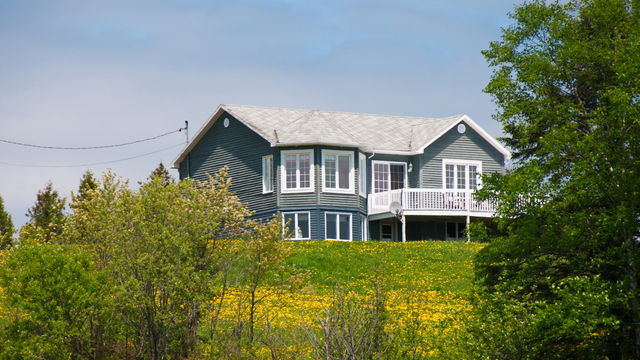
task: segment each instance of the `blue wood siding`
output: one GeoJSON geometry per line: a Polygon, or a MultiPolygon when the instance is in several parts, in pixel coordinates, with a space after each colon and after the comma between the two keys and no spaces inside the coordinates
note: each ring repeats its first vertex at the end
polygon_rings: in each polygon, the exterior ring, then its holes
{"type": "Polygon", "coordinates": [[[227,113],[223,113],[183,161],[179,164],[180,178],[191,177],[197,180],[206,180],[209,174],[213,174],[225,165],[229,167],[229,173],[232,179],[232,185],[231,190],[237,194],[242,202],[246,203],[249,209],[253,211],[258,215],[262,213],[273,213],[276,207],[276,197],[275,193],[262,194],[262,156],[274,154],[274,150],[267,141],[227,113]],[[222,123],[225,118],[229,118],[229,126],[225,128],[222,123]]]}
{"type": "Polygon", "coordinates": [[[484,174],[495,172],[504,173],[504,155],[493,147],[468,125],[464,134],[459,134],[455,127],[426,148],[423,154],[419,155],[420,170],[415,172],[416,166],[414,163],[414,171],[417,175],[417,187],[426,188],[443,188],[442,180],[443,168],[443,159],[452,159],[482,161],[482,170],[484,174]]]}

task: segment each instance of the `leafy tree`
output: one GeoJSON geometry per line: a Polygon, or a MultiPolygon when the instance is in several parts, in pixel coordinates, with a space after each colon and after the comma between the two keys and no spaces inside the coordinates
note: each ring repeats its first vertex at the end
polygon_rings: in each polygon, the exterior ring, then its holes
{"type": "Polygon", "coordinates": [[[106,344],[101,327],[106,323],[109,298],[103,276],[92,265],[91,256],[76,247],[65,247],[58,245],[30,243],[21,246],[7,254],[0,267],[0,286],[3,290],[2,306],[6,315],[0,325],[0,359],[95,359],[106,356],[106,344]]]}
{"type": "Polygon", "coordinates": [[[148,178],[148,182],[149,181],[156,177],[160,178],[163,184],[168,185],[174,182],[173,178],[167,169],[162,162],[160,162],[156,169],[153,170],[153,171],[148,178]]]}
{"type": "MultiPolygon", "coordinates": [[[[613,358],[640,358],[639,250],[640,214],[640,51],[640,3],[636,0],[574,0],[549,2],[534,0],[517,7],[511,16],[515,23],[503,31],[502,39],[492,43],[484,55],[495,70],[485,91],[492,95],[499,109],[496,119],[502,123],[506,135],[504,139],[513,151],[514,167],[504,176],[494,175],[485,181],[485,194],[499,201],[500,227],[509,235],[500,237],[480,252],[476,264],[478,277],[488,292],[494,295],[503,290],[513,301],[540,301],[551,304],[562,299],[554,289],[563,281],[577,276],[600,277],[617,297],[603,311],[602,318],[614,316],[621,326],[597,334],[606,340],[587,345],[596,353],[604,353],[613,358]]],[[[571,348],[573,342],[567,336],[546,344],[561,352],[571,348]]],[[[560,324],[551,322],[546,333],[551,334],[560,324]]]]}
{"type": "Polygon", "coordinates": [[[20,240],[29,239],[48,243],[52,241],[53,237],[57,236],[61,234],[65,216],[64,210],[66,202],[52,186],[52,182],[48,182],[43,189],[38,192],[36,202],[33,207],[29,208],[26,214],[30,219],[28,223],[21,229],[20,240]]]}
{"type": "Polygon", "coordinates": [[[176,183],[165,183],[161,177],[154,177],[137,191],[130,190],[127,184],[108,172],[93,196],[80,202],[78,209],[67,221],[63,238],[64,242],[88,245],[95,252],[97,265],[108,273],[113,283],[112,293],[124,336],[129,339],[139,339],[132,352],[151,359],[174,358],[187,358],[193,355],[197,344],[199,326],[205,314],[203,309],[215,295],[220,260],[225,258],[227,243],[223,238],[241,235],[246,217],[249,213],[238,199],[229,191],[230,181],[225,168],[219,174],[202,183],[189,179],[176,183]]]}
{"type": "Polygon", "coordinates": [[[4,209],[4,202],[1,196],[0,199],[0,250],[11,248],[13,244],[13,235],[15,231],[11,218],[10,214],[4,209]]]}
{"type": "Polygon", "coordinates": [[[98,183],[93,174],[89,169],[83,175],[77,193],[72,192],[71,197],[72,200],[70,204],[70,207],[75,210],[79,203],[88,200],[92,196],[93,192],[97,190],[98,183]]]}

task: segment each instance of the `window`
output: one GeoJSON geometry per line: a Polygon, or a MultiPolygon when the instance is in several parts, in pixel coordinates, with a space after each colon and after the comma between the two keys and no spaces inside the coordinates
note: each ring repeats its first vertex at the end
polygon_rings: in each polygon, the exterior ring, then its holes
{"type": "Polygon", "coordinates": [[[380,227],[381,239],[383,241],[393,241],[394,229],[394,225],[389,223],[381,223],[380,227]]]}
{"type": "Polygon", "coordinates": [[[282,175],[282,192],[313,192],[314,179],[313,172],[313,150],[288,150],[281,152],[282,175]]]}
{"type": "Polygon", "coordinates": [[[354,181],[354,170],[353,151],[322,150],[323,166],[323,191],[330,192],[338,192],[353,193],[354,189],[353,185],[354,181]]]}
{"type": "Polygon", "coordinates": [[[363,154],[359,154],[359,191],[361,196],[366,197],[367,190],[366,187],[367,172],[366,169],[366,156],[363,154]]]}
{"type": "Polygon", "coordinates": [[[351,214],[343,213],[325,213],[325,238],[333,240],[351,240],[351,214]]]}
{"type": "Polygon", "coordinates": [[[463,239],[465,235],[464,231],[466,227],[466,223],[458,222],[447,222],[446,225],[446,229],[447,233],[446,236],[447,240],[459,240],[463,239]]]}
{"type": "Polygon", "coordinates": [[[373,193],[399,189],[406,187],[406,163],[382,161],[372,161],[373,169],[373,193]]]}
{"type": "Polygon", "coordinates": [[[262,156],[262,179],[263,193],[268,193],[273,192],[273,155],[262,156]]]}
{"type": "Polygon", "coordinates": [[[465,189],[476,190],[479,186],[479,180],[481,173],[481,161],[451,160],[443,160],[443,181],[445,189],[458,190],[467,190],[465,189]]]}
{"type": "Polygon", "coordinates": [[[284,223],[283,226],[287,226],[287,230],[292,237],[291,240],[301,240],[310,239],[310,212],[292,212],[290,213],[283,213],[283,219],[284,223]]]}

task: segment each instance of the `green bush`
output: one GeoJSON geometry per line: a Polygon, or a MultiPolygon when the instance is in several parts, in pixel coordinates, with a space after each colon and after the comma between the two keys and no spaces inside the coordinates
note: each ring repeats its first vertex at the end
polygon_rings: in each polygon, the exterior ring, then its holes
{"type": "Polygon", "coordinates": [[[90,256],[77,247],[65,247],[57,245],[31,244],[22,246],[6,254],[0,269],[0,283],[5,297],[3,303],[8,316],[0,329],[0,338],[4,339],[0,347],[0,359],[41,359],[96,358],[105,352],[104,339],[104,323],[108,298],[103,276],[94,269],[90,256]]]}

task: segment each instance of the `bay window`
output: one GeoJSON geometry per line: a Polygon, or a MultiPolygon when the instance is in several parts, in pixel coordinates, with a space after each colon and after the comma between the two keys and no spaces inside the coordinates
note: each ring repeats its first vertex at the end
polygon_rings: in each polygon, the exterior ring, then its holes
{"type": "Polygon", "coordinates": [[[328,192],[335,192],[354,193],[354,162],[353,158],[354,154],[352,151],[324,150],[322,151],[323,187],[323,191],[328,192]]]}
{"type": "Polygon", "coordinates": [[[313,170],[314,166],[313,159],[313,150],[287,150],[281,152],[282,178],[282,192],[313,192],[314,181],[313,170]]]}

